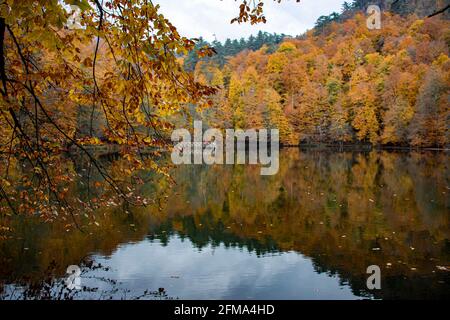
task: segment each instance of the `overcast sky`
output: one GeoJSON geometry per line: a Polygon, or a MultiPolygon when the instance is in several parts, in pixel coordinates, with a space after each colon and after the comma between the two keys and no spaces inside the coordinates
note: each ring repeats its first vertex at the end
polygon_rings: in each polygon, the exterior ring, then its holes
{"type": "Polygon", "coordinates": [[[218,40],[223,42],[227,38],[236,38],[247,37],[252,34],[256,34],[260,30],[272,33],[282,33],[293,36],[301,34],[308,29],[311,29],[319,16],[323,15],[327,15],[335,11],[340,12],[342,4],[345,0],[301,0],[300,4],[293,0],[283,0],[280,5],[276,1],[270,0],[266,0],[264,6],[267,23],[263,24],[250,26],[249,24],[230,24],[230,20],[236,16],[239,10],[239,5],[240,1],[230,0],[154,0],[153,3],[161,6],[160,12],[164,14],[178,29],[181,35],[189,37],[198,37],[202,36],[209,41],[214,40],[214,33],[218,40]]]}

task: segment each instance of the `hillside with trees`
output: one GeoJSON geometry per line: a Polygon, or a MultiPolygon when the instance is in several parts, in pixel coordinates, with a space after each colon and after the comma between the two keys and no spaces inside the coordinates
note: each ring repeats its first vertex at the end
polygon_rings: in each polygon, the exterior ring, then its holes
{"type": "Polygon", "coordinates": [[[198,61],[210,61],[215,63],[222,67],[223,67],[229,57],[232,57],[245,50],[250,50],[254,51],[259,50],[262,46],[267,46],[271,52],[276,50],[278,44],[281,43],[285,36],[284,34],[272,34],[265,32],[259,31],[256,36],[251,35],[248,39],[242,38],[240,40],[227,38],[224,43],[215,40],[210,43],[206,41],[201,37],[196,41],[195,50],[189,52],[189,53],[183,60],[183,65],[187,71],[194,71],[198,61]],[[205,47],[210,47],[214,48],[215,52],[213,56],[200,59],[196,53],[199,50],[205,47]]]}
{"type": "MultiPolygon", "coordinates": [[[[51,222],[62,212],[69,215],[72,226],[77,225],[77,215],[92,212],[105,203],[122,203],[142,205],[155,200],[144,199],[134,192],[142,181],[138,175],[142,170],[155,171],[167,177],[167,171],[154,160],[160,149],[170,150],[169,136],[175,126],[191,127],[191,116],[201,117],[211,126],[222,128],[279,128],[283,144],[297,145],[301,143],[360,144],[447,148],[449,139],[448,122],[449,61],[450,27],[444,0],[427,1],[431,11],[423,10],[425,1],[415,1],[417,7],[405,6],[395,9],[399,2],[382,1],[383,7],[394,11],[383,11],[383,27],[379,30],[368,30],[364,11],[367,1],[359,0],[344,5],[342,12],[319,18],[315,29],[294,38],[261,32],[252,38],[211,43],[182,36],[175,27],[159,10],[159,6],[144,0],[117,1],[75,0],[44,2],[20,0],[7,2],[0,6],[0,124],[0,182],[1,212],[28,213],[37,212],[51,222]],[[74,154],[85,157],[88,177],[95,171],[103,177],[103,182],[89,180],[89,195],[98,192],[95,203],[85,203],[68,196],[70,183],[79,177],[70,161],[82,163],[79,159],[68,161],[74,154]],[[110,147],[122,160],[114,170],[102,166],[93,150],[110,147]],[[81,11],[80,28],[68,28],[71,13],[65,6],[78,5],[81,11]],[[151,156],[143,156],[143,149],[152,149],[151,156]]],[[[231,22],[256,24],[266,22],[262,1],[250,3],[243,0],[237,2],[237,16],[231,22]]]]}
{"type": "MultiPolygon", "coordinates": [[[[257,300],[280,299],[450,299],[449,143],[450,97],[450,0],[394,0],[310,1],[315,12],[310,12],[305,0],[290,0],[292,8],[277,10],[289,0],[228,0],[234,11],[229,18],[219,0],[179,1],[126,0],[9,0],[0,2],[0,300],[77,299],[146,299],[169,300],[192,299],[257,300]],[[227,40],[209,42],[199,36],[211,33],[222,16],[225,24],[263,24],[270,10],[289,30],[297,24],[299,34],[273,34],[261,31],[244,40],[231,31],[227,40]],[[226,139],[223,149],[219,132],[230,129],[279,129],[281,146],[258,135],[258,154],[226,139]],[[313,29],[304,32],[302,18],[342,3],[342,10],[318,17],[313,29]],[[372,30],[367,9],[371,3],[381,6],[381,28],[372,30]],[[193,122],[202,119],[202,129],[217,128],[212,135],[203,134],[193,122]],[[164,14],[187,26],[184,36],[164,14]],[[199,39],[185,36],[195,28],[199,39]],[[299,16],[287,11],[298,6],[299,16]]],[[[268,312],[244,312],[231,307],[231,313],[276,315],[268,312]]],[[[195,312],[177,314],[172,308],[164,308],[172,315],[200,315],[195,312]]]]}
{"type": "Polygon", "coordinates": [[[319,18],[315,29],[295,38],[285,38],[275,51],[265,44],[258,50],[245,50],[228,59],[225,65],[211,59],[196,63],[195,73],[196,79],[203,83],[220,88],[214,99],[214,106],[204,111],[202,115],[212,126],[242,128],[259,128],[266,127],[279,128],[282,142],[286,144],[311,143],[347,144],[360,143],[378,145],[424,147],[447,147],[449,142],[449,101],[450,63],[449,56],[450,34],[449,21],[438,16],[420,19],[415,15],[402,16],[387,12],[383,14],[383,27],[379,30],[369,30],[366,26],[366,16],[357,12],[351,17],[341,18],[356,8],[354,4],[343,8],[343,12],[327,18],[319,18]]]}

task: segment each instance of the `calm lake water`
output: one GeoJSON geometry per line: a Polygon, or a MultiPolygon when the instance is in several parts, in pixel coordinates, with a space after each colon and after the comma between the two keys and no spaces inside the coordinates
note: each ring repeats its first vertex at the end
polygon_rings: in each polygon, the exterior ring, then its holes
{"type": "Polygon", "coordinates": [[[13,231],[12,237],[0,241],[0,294],[3,299],[46,298],[104,299],[113,298],[136,299],[371,299],[450,298],[449,158],[447,153],[415,152],[341,152],[314,150],[285,149],[280,152],[280,170],[276,176],[261,176],[259,166],[227,165],[204,166],[184,165],[172,170],[177,185],[169,186],[163,181],[147,183],[142,192],[166,198],[161,211],[154,208],[122,209],[106,209],[99,213],[99,227],[91,225],[84,234],[76,230],[67,232],[63,223],[42,223],[32,218],[14,218],[8,222],[13,231]],[[68,265],[80,265],[82,273],[80,279],[83,290],[65,294],[64,276],[68,265]],[[366,268],[377,264],[381,270],[381,290],[368,290],[366,268]]]}

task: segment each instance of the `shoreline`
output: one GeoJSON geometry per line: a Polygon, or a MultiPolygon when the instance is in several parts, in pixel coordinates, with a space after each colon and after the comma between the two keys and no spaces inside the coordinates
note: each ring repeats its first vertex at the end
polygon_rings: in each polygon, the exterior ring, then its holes
{"type": "Polygon", "coordinates": [[[343,145],[325,144],[290,144],[288,145],[280,145],[280,149],[287,148],[314,149],[320,150],[324,150],[329,149],[329,150],[356,151],[369,151],[376,150],[380,151],[384,150],[401,151],[406,151],[410,152],[414,151],[418,152],[423,151],[429,151],[450,152],[450,148],[426,147],[419,147],[397,146],[385,146],[381,145],[377,146],[368,145],[350,144],[343,145]]]}

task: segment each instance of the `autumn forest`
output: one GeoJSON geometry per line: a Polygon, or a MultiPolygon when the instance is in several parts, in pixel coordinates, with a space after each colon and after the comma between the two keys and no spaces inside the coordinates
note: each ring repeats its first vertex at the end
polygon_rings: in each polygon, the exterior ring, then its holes
{"type": "Polygon", "coordinates": [[[0,300],[119,299],[175,300],[180,299],[276,300],[281,299],[448,299],[450,291],[449,167],[450,127],[450,6],[447,0],[361,0],[347,1],[229,0],[163,1],[139,0],[0,0],[0,300]],[[210,146],[217,156],[216,140],[203,139],[193,148],[188,140],[189,158],[200,144],[198,162],[176,163],[172,158],[177,145],[172,136],[176,129],[195,135],[194,121],[203,121],[199,136],[209,128],[221,135],[227,129],[278,129],[280,135],[256,143],[232,140],[230,144],[245,156],[252,144],[258,152],[254,162],[232,162],[237,154],[231,153],[230,162],[204,162],[204,150],[210,146]],[[277,163],[274,175],[261,175],[262,160],[269,146],[267,157],[277,163]],[[379,29],[368,23],[373,4],[380,12],[379,29]],[[376,286],[368,285],[368,266],[380,271],[376,286]],[[284,32],[286,17],[290,17],[298,32],[284,32]],[[216,32],[232,26],[237,33],[216,38],[216,32]],[[195,38],[182,32],[203,24],[195,38]],[[268,17],[282,22],[282,30],[275,28],[268,17]]]}
{"type": "Polygon", "coordinates": [[[382,30],[367,30],[365,15],[357,14],[352,18],[340,23],[334,22],[295,38],[287,38],[273,51],[269,45],[263,45],[259,50],[245,50],[229,58],[223,67],[213,58],[201,60],[196,64],[195,75],[200,82],[221,88],[215,98],[213,107],[204,112],[204,117],[209,120],[212,126],[248,128],[279,127],[282,142],[286,144],[311,143],[348,144],[357,143],[377,145],[446,148],[449,142],[449,104],[450,62],[448,52],[450,37],[448,20],[420,19],[414,16],[405,17],[389,14],[384,15],[382,30]]]}

